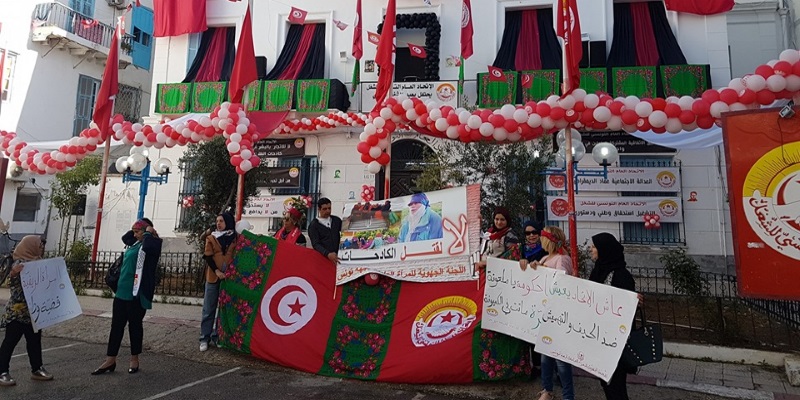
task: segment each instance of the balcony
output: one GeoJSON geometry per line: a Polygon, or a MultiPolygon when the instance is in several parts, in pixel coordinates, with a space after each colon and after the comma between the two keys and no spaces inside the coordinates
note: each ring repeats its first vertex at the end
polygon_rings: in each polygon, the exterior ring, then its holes
{"type": "MultiPolygon", "coordinates": [[[[79,63],[85,61],[93,61],[99,63],[104,63],[108,56],[115,29],[111,26],[92,19],[59,3],[41,3],[36,6],[32,16],[32,41],[39,43],[52,49],[68,50],[71,55],[82,59],[79,63]]],[[[119,63],[122,69],[133,62],[130,56],[133,40],[131,35],[125,34],[122,39],[119,63]]]]}

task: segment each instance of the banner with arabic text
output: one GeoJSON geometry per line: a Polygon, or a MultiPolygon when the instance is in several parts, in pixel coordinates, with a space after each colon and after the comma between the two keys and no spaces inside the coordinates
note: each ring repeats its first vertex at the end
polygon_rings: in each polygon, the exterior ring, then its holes
{"type": "MultiPolygon", "coordinates": [[[[601,176],[586,176],[576,177],[580,191],[643,192],[679,192],[681,187],[679,168],[673,167],[616,167],[608,169],[607,180],[601,176]]],[[[546,182],[546,191],[564,191],[566,186],[564,175],[550,175],[546,182]]]]}
{"type": "Polygon", "coordinates": [[[416,194],[381,201],[345,205],[336,282],[341,284],[370,273],[376,273],[400,280],[423,282],[474,280],[470,255],[478,248],[480,215],[480,188],[474,185],[416,194]]]}
{"type": "MultiPolygon", "coordinates": [[[[576,218],[581,221],[619,222],[643,222],[644,214],[659,214],[661,223],[681,223],[683,214],[681,199],[677,197],[586,197],[580,196],[575,199],[576,218]]],[[[547,201],[548,220],[553,221],[566,221],[568,217],[568,202],[566,197],[548,196],[547,201]]]]}
{"type": "MultiPolygon", "coordinates": [[[[393,84],[391,96],[398,97],[396,96],[405,95],[410,98],[418,98],[424,102],[432,100],[441,106],[448,105],[454,107],[458,107],[458,102],[457,81],[441,81],[439,82],[396,82],[393,84]]],[[[375,95],[377,83],[367,83],[362,85],[362,109],[367,110],[372,109],[375,105],[375,95]]]]}
{"type": "Polygon", "coordinates": [[[292,207],[293,203],[292,196],[259,196],[250,198],[247,205],[243,209],[243,215],[249,217],[273,217],[280,218],[286,210],[292,207]]]}

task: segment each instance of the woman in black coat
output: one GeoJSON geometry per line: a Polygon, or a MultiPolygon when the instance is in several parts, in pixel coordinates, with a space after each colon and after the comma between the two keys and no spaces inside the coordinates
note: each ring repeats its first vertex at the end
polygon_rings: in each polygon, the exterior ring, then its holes
{"type": "MultiPolygon", "coordinates": [[[[588,279],[595,282],[610,285],[617,288],[635,292],[635,280],[627,268],[624,253],[624,248],[613,235],[603,232],[592,237],[591,258],[596,262],[588,279]]],[[[607,400],[628,400],[626,381],[627,370],[619,363],[608,384],[600,380],[607,400]]]]}

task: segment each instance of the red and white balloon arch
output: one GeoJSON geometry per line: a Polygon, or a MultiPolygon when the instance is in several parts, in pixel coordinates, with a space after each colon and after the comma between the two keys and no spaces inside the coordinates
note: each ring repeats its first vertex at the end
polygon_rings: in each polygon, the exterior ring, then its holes
{"type": "MultiPolygon", "coordinates": [[[[431,136],[468,142],[487,141],[502,143],[530,140],[569,126],[584,130],[598,130],[653,131],[657,133],[675,133],[710,127],[720,123],[721,114],[728,111],[752,109],[771,104],[778,99],[791,99],[800,94],[800,51],[784,50],[780,57],[756,68],[754,74],[734,79],[724,88],[706,90],[699,99],[687,96],[649,99],[640,99],[634,96],[613,98],[605,93],[589,94],[579,89],[562,98],[554,95],[542,101],[528,103],[522,106],[506,105],[496,110],[476,110],[472,112],[414,98],[388,98],[378,111],[368,114],[333,112],[313,118],[286,120],[271,132],[258,132],[255,124],[250,121],[244,108],[239,104],[223,103],[209,115],[174,124],[166,123],[148,125],[124,121],[120,114],[112,119],[108,134],[126,144],[159,148],[170,147],[209,140],[220,134],[225,137],[232,164],[242,174],[259,165],[260,160],[253,151],[254,142],[271,135],[322,132],[346,126],[363,127],[357,149],[371,173],[376,173],[391,160],[386,151],[390,143],[390,134],[399,128],[410,128],[431,136]]],[[[53,151],[42,151],[18,138],[14,132],[0,131],[0,149],[18,165],[33,173],[54,174],[75,166],[78,161],[94,151],[104,140],[96,125],[92,126],[53,151]]]]}

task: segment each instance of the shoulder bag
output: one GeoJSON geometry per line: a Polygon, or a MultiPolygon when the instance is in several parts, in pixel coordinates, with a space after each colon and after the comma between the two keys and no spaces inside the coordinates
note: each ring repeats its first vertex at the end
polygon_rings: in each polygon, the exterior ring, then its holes
{"type": "Polygon", "coordinates": [[[661,326],[657,324],[648,324],[645,315],[643,307],[639,307],[640,326],[636,327],[636,321],[634,318],[634,326],[622,353],[621,362],[624,367],[629,370],[634,370],[639,367],[645,365],[660,362],[663,355],[663,340],[661,326]]]}
{"type": "Polygon", "coordinates": [[[121,255],[108,267],[105,279],[106,284],[112,291],[116,292],[118,287],[118,282],[120,275],[121,268],[123,260],[123,255],[121,255]]]}

